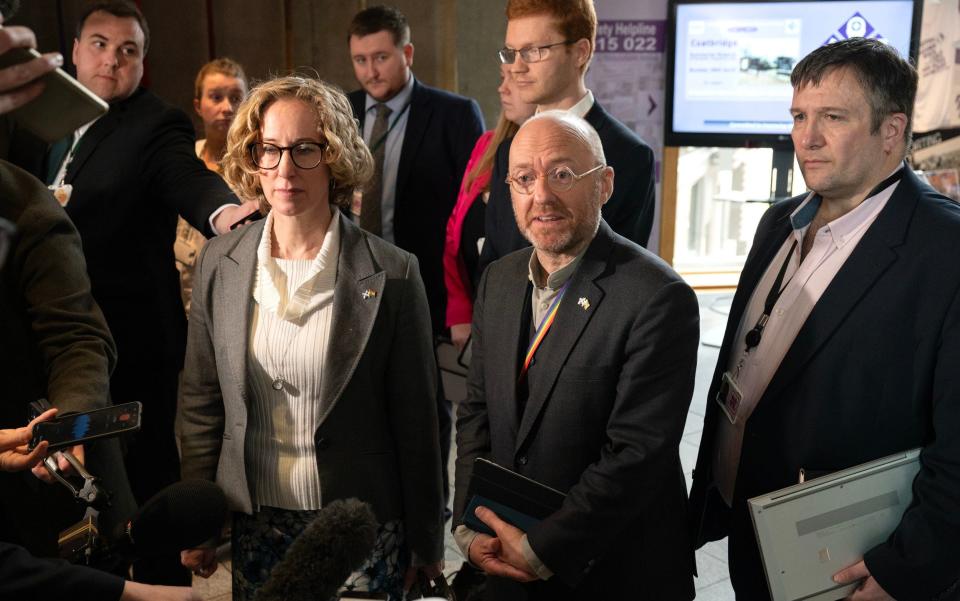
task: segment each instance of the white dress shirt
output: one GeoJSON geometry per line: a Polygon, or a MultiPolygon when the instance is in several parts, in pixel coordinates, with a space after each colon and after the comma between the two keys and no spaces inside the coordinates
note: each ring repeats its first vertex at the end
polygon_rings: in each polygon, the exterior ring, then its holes
{"type": "Polygon", "coordinates": [[[896,188],[896,183],[868,198],[851,211],[821,227],[816,233],[811,249],[801,263],[800,254],[804,237],[820,205],[821,198],[812,192],[790,216],[792,229],[756,286],[743,315],[734,340],[727,369],[735,378],[742,394],[735,424],[721,412],[717,432],[717,451],[714,456],[713,473],[719,492],[729,506],[732,502],[745,425],[813,308],[884,207],[896,188]],[[747,353],[745,339],[747,332],[754,328],[763,313],[765,301],[785,260],[787,266],[781,286],[782,291],[772,310],[758,346],[747,353]],[[795,241],[796,247],[788,258],[795,241]]]}

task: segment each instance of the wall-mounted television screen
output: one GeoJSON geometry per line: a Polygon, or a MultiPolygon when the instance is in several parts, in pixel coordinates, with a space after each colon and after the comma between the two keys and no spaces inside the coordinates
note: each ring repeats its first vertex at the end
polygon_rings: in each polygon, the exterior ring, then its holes
{"type": "Polygon", "coordinates": [[[892,45],[904,56],[916,57],[921,0],[831,0],[811,1],[743,0],[736,2],[709,2],[702,0],[669,0],[665,142],[668,146],[755,146],[791,148],[789,135],[792,125],[789,109],[792,96],[790,75],[795,63],[818,46],[851,37],[867,37],[880,39],[892,45]]]}

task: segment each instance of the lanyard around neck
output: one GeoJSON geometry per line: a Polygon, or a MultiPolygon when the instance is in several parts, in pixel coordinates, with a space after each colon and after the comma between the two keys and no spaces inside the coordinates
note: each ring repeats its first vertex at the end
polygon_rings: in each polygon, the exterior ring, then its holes
{"type": "MultiPolygon", "coordinates": [[[[765,300],[763,313],[758,320],[756,324],[745,336],[746,354],[758,346],[762,338],[762,334],[776,303],[786,286],[781,286],[789,262],[799,242],[795,239],[765,300]]],[[[876,186],[865,196],[864,201],[878,194],[903,178],[905,165],[876,186]]]]}
{"type": "Polygon", "coordinates": [[[562,298],[571,281],[569,280],[562,286],[536,331],[534,336],[530,343],[518,378],[522,381],[528,371],[532,360],[535,354],[547,333],[553,325],[562,298]]]}

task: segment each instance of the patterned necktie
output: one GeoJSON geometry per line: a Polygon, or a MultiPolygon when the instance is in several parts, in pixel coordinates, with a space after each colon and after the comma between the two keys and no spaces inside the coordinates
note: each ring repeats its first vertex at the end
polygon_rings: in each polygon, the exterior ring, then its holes
{"type": "Polygon", "coordinates": [[[360,226],[364,229],[378,236],[382,234],[382,224],[381,207],[383,187],[383,166],[385,158],[385,153],[388,118],[392,111],[386,104],[380,103],[376,105],[377,112],[370,139],[374,163],[374,172],[363,196],[361,207],[360,226]]]}

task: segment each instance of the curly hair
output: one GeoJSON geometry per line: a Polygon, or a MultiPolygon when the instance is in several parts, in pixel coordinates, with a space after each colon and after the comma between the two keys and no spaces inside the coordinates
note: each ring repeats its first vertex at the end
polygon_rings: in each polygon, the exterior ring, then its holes
{"type": "Polygon", "coordinates": [[[317,132],[325,146],[323,161],[331,171],[330,203],[349,210],[354,190],[366,184],[373,171],[373,159],[362,138],[347,98],[337,87],[317,79],[292,74],[259,83],[241,105],[227,135],[227,148],[222,162],[224,179],[242,199],[258,199],[262,213],[270,209],[260,184],[259,169],[253,162],[250,151],[251,145],[259,141],[265,111],[277,100],[289,98],[301,100],[315,110],[317,121],[317,132]]]}

